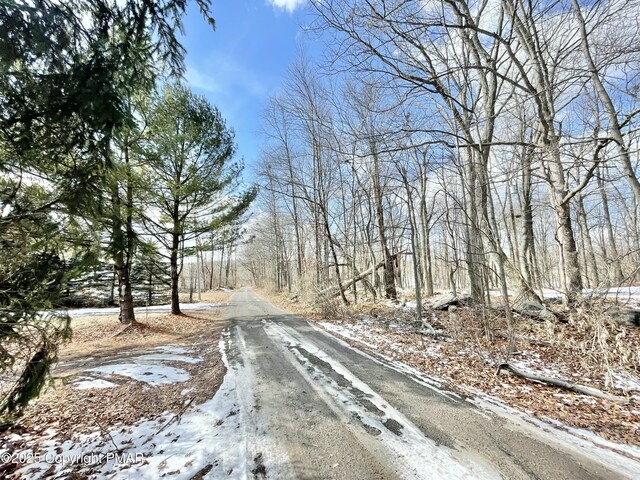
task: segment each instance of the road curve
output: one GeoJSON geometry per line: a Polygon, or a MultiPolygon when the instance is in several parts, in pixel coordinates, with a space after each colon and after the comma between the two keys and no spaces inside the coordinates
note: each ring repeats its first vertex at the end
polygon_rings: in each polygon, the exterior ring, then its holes
{"type": "Polygon", "coordinates": [[[634,476],[634,462],[615,455],[605,466],[586,448],[563,442],[542,430],[480,408],[454,393],[441,390],[423,379],[418,379],[379,359],[358,351],[301,318],[283,311],[244,288],[232,297],[228,311],[229,326],[224,339],[229,374],[238,377],[238,404],[247,436],[246,449],[254,465],[251,471],[255,478],[346,479],[385,479],[408,478],[451,479],[500,478],[513,479],[617,479],[634,476]]]}

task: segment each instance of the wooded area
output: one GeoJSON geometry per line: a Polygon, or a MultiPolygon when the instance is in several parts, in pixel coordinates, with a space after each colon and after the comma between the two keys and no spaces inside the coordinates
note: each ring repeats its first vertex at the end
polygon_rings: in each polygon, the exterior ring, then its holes
{"type": "Polygon", "coordinates": [[[264,118],[265,147],[260,165],[263,212],[252,243],[244,251],[244,263],[256,284],[272,284],[279,290],[334,289],[346,304],[363,296],[396,299],[398,287],[414,290],[416,298],[432,296],[435,290],[468,291],[474,303],[504,305],[509,320],[512,303],[539,302],[550,289],[559,291],[567,308],[616,286],[636,284],[640,262],[638,155],[638,104],[640,45],[636,1],[618,2],[483,0],[469,2],[454,0],[413,2],[313,0],[309,34],[321,33],[328,53],[323,62],[312,62],[302,55],[290,69],[286,86],[272,97],[264,118]]]}

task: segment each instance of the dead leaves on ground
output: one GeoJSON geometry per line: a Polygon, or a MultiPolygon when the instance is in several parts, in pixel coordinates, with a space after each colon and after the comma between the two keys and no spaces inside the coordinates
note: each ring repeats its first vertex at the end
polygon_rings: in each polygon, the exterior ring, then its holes
{"type": "MultiPolygon", "coordinates": [[[[148,353],[153,346],[170,344],[190,348],[189,356],[202,358],[202,362],[192,364],[181,362],[162,361],[163,364],[179,367],[190,374],[190,379],[185,382],[162,385],[153,387],[126,377],[110,376],[118,386],[110,388],[79,390],[72,388],[69,383],[73,378],[56,378],[40,398],[29,404],[23,415],[15,425],[0,434],[0,448],[13,452],[31,448],[37,451],[39,443],[48,439],[60,444],[77,434],[100,433],[120,427],[133,425],[141,420],[154,418],[166,412],[179,413],[186,403],[196,405],[212,398],[220,385],[225,373],[218,346],[221,331],[224,325],[216,311],[201,311],[182,316],[159,314],[147,317],[146,323],[126,328],[117,322],[117,318],[98,317],[94,326],[83,324],[72,342],[64,346],[60,358],[73,365],[72,359],[101,359],[107,361],[136,352],[148,353]]],[[[0,476],[6,477],[21,465],[3,466],[0,476]]],[[[74,374],[83,369],[72,367],[74,374]]]]}

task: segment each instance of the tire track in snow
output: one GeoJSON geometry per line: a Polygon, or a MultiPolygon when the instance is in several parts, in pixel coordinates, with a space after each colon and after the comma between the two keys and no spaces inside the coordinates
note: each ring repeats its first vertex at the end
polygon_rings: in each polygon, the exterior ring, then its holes
{"type": "MultiPolygon", "coordinates": [[[[243,470],[238,478],[258,478],[289,479],[294,477],[288,466],[289,464],[287,456],[268,433],[267,425],[257,411],[257,404],[253,394],[255,382],[255,374],[251,365],[255,360],[255,356],[247,347],[244,334],[240,326],[235,326],[234,332],[235,340],[233,344],[235,348],[230,347],[231,342],[230,335],[226,332],[223,336],[225,343],[221,348],[227,370],[227,374],[232,376],[235,389],[236,402],[238,407],[239,428],[243,430],[241,446],[235,446],[244,449],[246,460],[243,470]]],[[[213,476],[204,478],[219,478],[213,476]]]]}
{"type": "Polygon", "coordinates": [[[485,465],[474,462],[467,458],[460,458],[458,452],[439,446],[432,440],[424,436],[420,430],[398,411],[391,406],[379,395],[342,365],[331,358],[316,345],[306,340],[300,333],[289,327],[268,321],[263,323],[265,331],[275,345],[283,351],[302,375],[331,409],[351,427],[365,432],[381,443],[406,478],[474,479],[483,478],[501,478],[498,474],[485,465]]]}

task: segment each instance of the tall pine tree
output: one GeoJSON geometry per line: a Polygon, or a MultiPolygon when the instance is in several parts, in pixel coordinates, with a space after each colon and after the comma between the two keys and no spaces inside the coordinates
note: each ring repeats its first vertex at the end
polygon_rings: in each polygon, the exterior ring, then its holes
{"type": "Polygon", "coordinates": [[[182,269],[183,250],[199,237],[236,219],[246,211],[256,195],[255,189],[239,190],[239,177],[242,171],[242,164],[233,161],[235,150],[233,131],[227,127],[219,111],[202,97],[179,85],[167,85],[152,104],[147,117],[149,125],[145,147],[147,175],[149,180],[148,201],[152,207],[143,218],[148,230],[166,250],[171,269],[171,301],[173,314],[180,314],[178,285],[182,269]]]}

